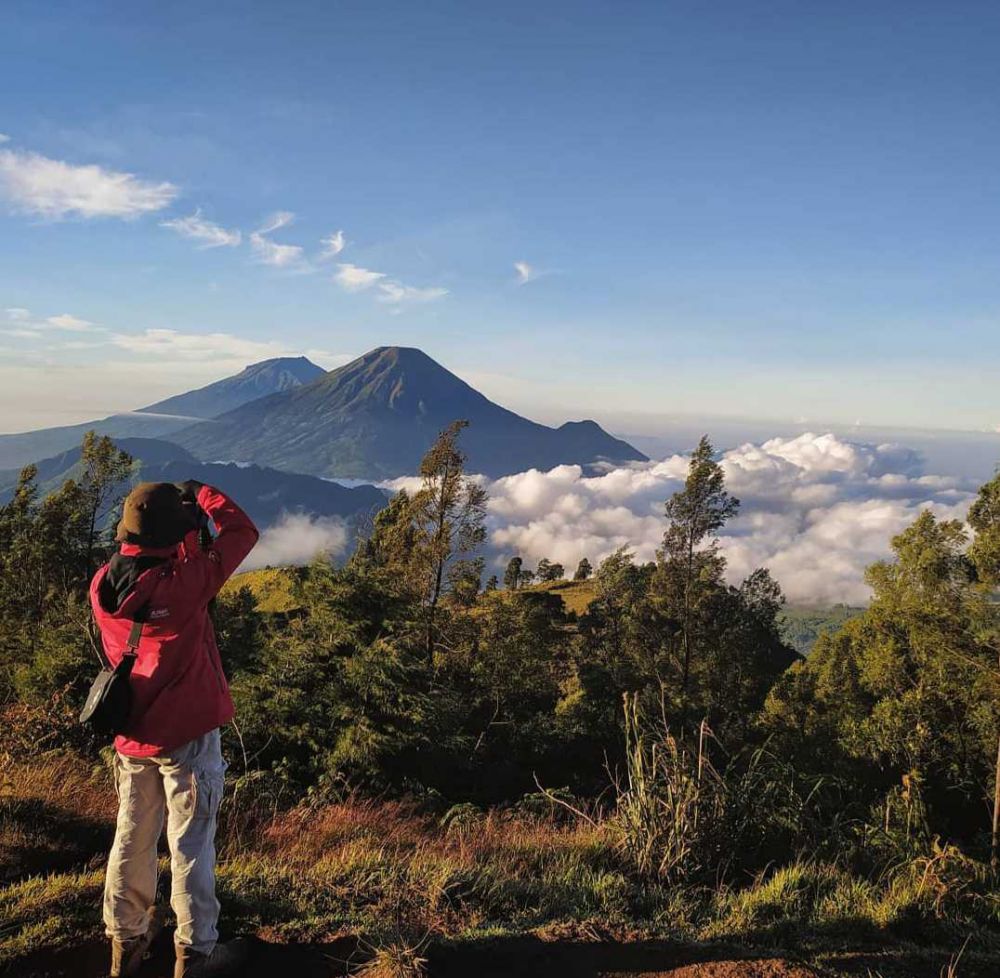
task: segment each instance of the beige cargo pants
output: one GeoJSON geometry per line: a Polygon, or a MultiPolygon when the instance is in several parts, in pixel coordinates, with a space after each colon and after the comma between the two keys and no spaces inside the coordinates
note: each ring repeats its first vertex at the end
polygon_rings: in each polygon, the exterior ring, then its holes
{"type": "Polygon", "coordinates": [[[177,920],[175,943],[209,955],[217,942],[217,924],[220,906],[215,894],[215,833],[226,765],[221,754],[220,733],[217,729],[171,752],[169,756],[133,758],[115,754],[116,784],[119,801],[116,833],[107,868],[103,914],[108,936],[124,941],[146,933],[155,900],[157,881],[157,848],[166,811],[167,839],[171,862],[171,904],[177,920]]]}

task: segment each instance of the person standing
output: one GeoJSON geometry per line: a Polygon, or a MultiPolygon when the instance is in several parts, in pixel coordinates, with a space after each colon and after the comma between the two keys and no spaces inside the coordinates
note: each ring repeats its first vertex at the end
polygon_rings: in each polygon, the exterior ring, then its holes
{"type": "Polygon", "coordinates": [[[215,833],[226,767],[220,748],[220,728],[233,718],[234,709],[209,614],[208,604],[253,548],[260,534],[248,516],[224,493],[198,482],[140,484],[127,496],[116,538],[121,548],[92,578],[90,600],[107,659],[115,667],[130,645],[136,645],[136,658],[130,678],[133,701],[128,721],[115,739],[115,776],[119,805],[115,837],[108,862],[103,907],[104,922],[111,942],[111,978],[125,978],[137,972],[159,926],[154,906],[157,886],[157,847],[165,816],[172,877],[170,902],[177,920],[175,978],[209,978],[229,974],[240,962],[239,944],[219,944],[217,926],[220,907],[215,892],[215,833]],[[217,537],[205,539],[209,519],[216,525],[217,537]],[[143,626],[136,641],[135,622],[143,626]]]}

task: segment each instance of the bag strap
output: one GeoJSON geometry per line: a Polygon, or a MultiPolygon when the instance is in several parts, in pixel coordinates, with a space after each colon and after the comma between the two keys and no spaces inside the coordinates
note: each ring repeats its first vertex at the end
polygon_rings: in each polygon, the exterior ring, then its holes
{"type": "Polygon", "coordinates": [[[123,656],[137,657],[138,649],[140,644],[145,622],[138,620],[134,620],[132,625],[127,642],[127,646],[123,656]]]}

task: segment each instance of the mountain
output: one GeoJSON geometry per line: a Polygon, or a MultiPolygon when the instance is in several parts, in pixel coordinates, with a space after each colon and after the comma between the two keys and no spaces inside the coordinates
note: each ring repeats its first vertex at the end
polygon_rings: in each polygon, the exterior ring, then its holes
{"type": "Polygon", "coordinates": [[[213,418],[259,398],[307,384],[325,375],[325,370],[304,357],[270,359],[248,366],[240,373],[202,388],[172,397],[140,410],[136,413],[160,414],[178,416],[188,421],[192,418],[204,419],[213,418]]]}
{"type": "Polygon", "coordinates": [[[90,430],[117,438],[157,438],[189,426],[193,420],[211,418],[239,407],[255,399],[303,385],[325,375],[321,368],[304,357],[270,359],[247,367],[238,374],[186,393],[175,396],[129,413],[113,415],[97,421],[15,434],[0,435],[0,470],[19,467],[41,458],[48,458],[79,446],[85,433],[90,430]]]}
{"type": "Polygon", "coordinates": [[[593,421],[570,422],[556,429],[533,422],[494,403],[418,349],[384,346],[307,384],[252,401],[205,424],[194,425],[172,435],[172,439],[200,458],[244,461],[327,477],[377,479],[416,473],[421,457],[441,430],[454,420],[464,419],[472,423],[461,439],[469,458],[469,470],[495,477],[532,468],[547,469],[562,463],[590,464],[601,461],[645,460],[645,456],[627,443],[612,437],[593,421]]]}
{"type": "MultiPolygon", "coordinates": [[[[311,476],[285,472],[263,467],[199,462],[184,449],[169,442],[150,439],[120,439],[115,443],[138,460],[132,481],[178,482],[193,479],[212,485],[231,495],[261,528],[274,524],[282,513],[300,512],[319,517],[364,517],[375,513],[385,505],[387,496],[380,490],[370,484],[351,488],[311,476]]],[[[39,490],[42,496],[59,488],[66,479],[78,477],[80,473],[80,448],[37,462],[39,490]]],[[[0,506],[9,501],[18,475],[17,470],[0,472],[0,506]]]]}
{"type": "MultiPolygon", "coordinates": [[[[180,462],[195,465],[200,464],[197,459],[184,449],[168,441],[146,438],[115,438],[116,446],[138,460],[140,466],[164,464],[168,462],[180,462]]],[[[79,465],[81,457],[81,448],[79,444],[74,447],[51,457],[34,462],[37,470],[36,480],[40,495],[44,496],[60,487],[67,479],[78,478],[81,473],[79,465]]],[[[8,500],[19,476],[20,468],[0,471],[0,506],[8,500]]]]}

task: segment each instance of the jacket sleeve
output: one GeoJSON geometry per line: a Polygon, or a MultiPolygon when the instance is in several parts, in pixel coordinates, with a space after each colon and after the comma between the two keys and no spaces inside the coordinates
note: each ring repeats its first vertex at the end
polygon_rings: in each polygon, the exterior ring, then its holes
{"type": "Polygon", "coordinates": [[[215,488],[206,485],[199,490],[197,502],[215,524],[219,532],[211,547],[205,551],[185,541],[185,556],[180,569],[181,585],[186,603],[206,605],[217,593],[250,552],[259,538],[259,532],[251,520],[233,500],[215,488]]]}

